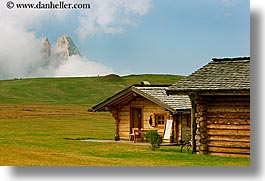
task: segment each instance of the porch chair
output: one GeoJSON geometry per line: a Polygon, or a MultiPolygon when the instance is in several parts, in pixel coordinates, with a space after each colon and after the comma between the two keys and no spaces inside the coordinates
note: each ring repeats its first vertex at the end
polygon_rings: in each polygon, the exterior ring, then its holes
{"type": "Polygon", "coordinates": [[[135,130],[139,130],[139,128],[132,128],[132,132],[129,136],[129,143],[131,141],[135,141],[135,135],[136,137],[135,133],[135,130]]]}

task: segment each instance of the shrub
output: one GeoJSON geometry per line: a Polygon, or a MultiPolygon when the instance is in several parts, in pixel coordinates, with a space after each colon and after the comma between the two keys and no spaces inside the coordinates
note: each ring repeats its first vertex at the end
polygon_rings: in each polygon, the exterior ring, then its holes
{"type": "Polygon", "coordinates": [[[158,133],[158,132],[154,130],[151,130],[149,131],[145,134],[144,135],[145,139],[146,137],[148,141],[151,145],[151,149],[154,151],[159,148],[162,142],[162,138],[158,133]]]}

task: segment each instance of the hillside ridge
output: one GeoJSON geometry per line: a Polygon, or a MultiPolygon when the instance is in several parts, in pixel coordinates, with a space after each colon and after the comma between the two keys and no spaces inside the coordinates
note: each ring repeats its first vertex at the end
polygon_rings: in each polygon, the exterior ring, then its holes
{"type": "Polygon", "coordinates": [[[81,77],[43,78],[32,78],[20,79],[4,80],[0,80],[0,104],[40,104],[63,105],[81,105],[90,106],[95,104],[120,91],[133,84],[139,84],[143,81],[147,81],[153,84],[171,84],[175,83],[185,76],[178,75],[156,74],[147,74],[133,75],[121,76],[114,74],[104,76],[86,77],[81,77]]]}

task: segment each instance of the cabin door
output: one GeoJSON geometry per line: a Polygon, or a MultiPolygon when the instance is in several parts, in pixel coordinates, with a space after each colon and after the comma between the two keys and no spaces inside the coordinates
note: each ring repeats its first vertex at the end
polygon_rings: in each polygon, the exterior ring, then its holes
{"type": "Polygon", "coordinates": [[[181,130],[182,134],[182,141],[187,142],[191,140],[191,125],[190,114],[181,114],[181,122],[182,122],[181,126],[182,132],[181,130]]]}
{"type": "Polygon", "coordinates": [[[130,134],[132,130],[132,128],[137,128],[141,129],[142,127],[142,109],[140,108],[131,108],[131,114],[130,118],[131,116],[130,123],[130,134]]]}

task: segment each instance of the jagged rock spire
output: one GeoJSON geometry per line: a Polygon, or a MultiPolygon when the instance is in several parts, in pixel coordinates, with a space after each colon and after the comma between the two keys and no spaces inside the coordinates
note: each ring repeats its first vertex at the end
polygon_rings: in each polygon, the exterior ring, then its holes
{"type": "Polygon", "coordinates": [[[72,40],[68,35],[62,35],[64,36],[60,36],[57,40],[56,47],[62,50],[61,51],[60,53],[63,58],[66,59],[70,56],[74,55],[78,55],[81,56],[79,51],[78,49],[72,40]]]}
{"type": "Polygon", "coordinates": [[[46,58],[50,58],[51,52],[51,48],[50,43],[47,37],[44,37],[42,41],[42,47],[41,52],[43,56],[43,58],[48,59],[46,58]]]}

